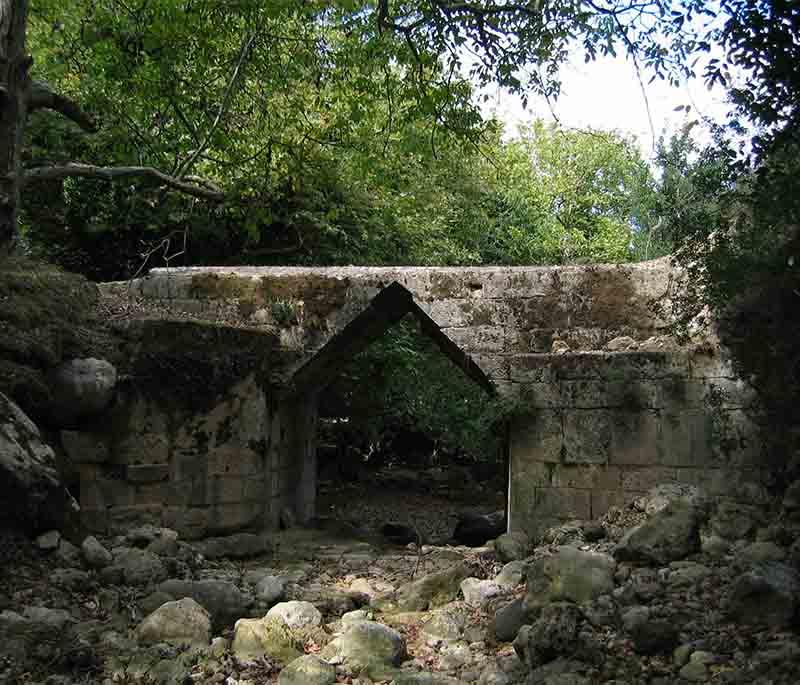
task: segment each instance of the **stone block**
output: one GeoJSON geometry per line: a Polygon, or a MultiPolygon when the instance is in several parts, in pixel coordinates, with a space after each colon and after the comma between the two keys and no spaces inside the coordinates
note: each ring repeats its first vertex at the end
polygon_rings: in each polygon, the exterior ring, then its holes
{"type": "Polygon", "coordinates": [[[208,464],[207,471],[208,475],[250,475],[260,472],[262,468],[263,456],[255,451],[237,446],[217,446],[210,450],[206,458],[208,464]]]}
{"type": "Polygon", "coordinates": [[[559,384],[554,382],[546,382],[542,383],[521,383],[515,384],[518,389],[517,397],[521,406],[537,409],[551,409],[563,407],[565,403],[562,397],[561,388],[559,384]]]}
{"type": "Polygon", "coordinates": [[[244,480],[243,500],[256,501],[260,499],[266,499],[269,494],[267,491],[267,476],[264,474],[258,474],[244,480]]]}
{"type": "Polygon", "coordinates": [[[690,410],[686,411],[667,411],[661,412],[660,430],[660,463],[669,466],[702,467],[711,466],[715,460],[711,447],[712,435],[712,420],[709,414],[701,410],[690,410]]]}
{"type": "Polygon", "coordinates": [[[216,534],[230,533],[250,527],[257,527],[263,519],[264,506],[263,502],[241,502],[236,503],[216,504],[210,507],[209,533],[216,534]]]}
{"type": "Polygon", "coordinates": [[[557,381],[555,370],[553,365],[556,355],[546,354],[515,354],[509,358],[510,368],[510,380],[522,383],[548,383],[557,381]]]}
{"type": "Polygon", "coordinates": [[[555,464],[531,460],[516,460],[512,462],[511,471],[511,486],[512,490],[519,490],[520,492],[534,488],[539,488],[550,487],[554,484],[553,479],[553,473],[555,468],[557,468],[555,464]]]}
{"type": "Polygon", "coordinates": [[[535,516],[554,517],[562,520],[575,519],[591,519],[591,493],[586,490],[567,488],[541,488],[535,490],[535,516]]]}
{"type": "Polygon", "coordinates": [[[724,359],[717,354],[712,354],[698,353],[691,356],[690,361],[690,374],[693,379],[721,379],[721,378],[734,379],[738,377],[730,360],[724,359]]]}
{"type": "Polygon", "coordinates": [[[760,435],[760,429],[745,410],[738,409],[710,411],[711,422],[710,449],[713,456],[719,463],[735,467],[761,466],[766,463],[765,447],[760,435]]]}
{"type": "Polygon", "coordinates": [[[498,381],[509,380],[510,376],[509,365],[509,358],[501,355],[481,354],[474,354],[470,357],[480,368],[486,376],[494,382],[498,381]]]}
{"type": "Polygon", "coordinates": [[[511,312],[508,302],[501,300],[492,300],[469,298],[451,299],[430,301],[428,314],[437,324],[441,328],[459,328],[483,326],[502,326],[507,325],[511,317],[511,312]]]}
{"type": "Polygon", "coordinates": [[[239,476],[226,476],[216,475],[209,478],[209,504],[221,504],[242,502],[244,494],[244,481],[246,480],[239,476]]]}
{"type": "Polygon", "coordinates": [[[561,392],[565,406],[576,408],[616,408],[625,409],[631,411],[658,407],[658,394],[655,381],[635,379],[625,380],[570,380],[561,382],[561,392]]]}
{"type": "Polygon", "coordinates": [[[652,410],[628,410],[618,409],[610,411],[609,418],[611,425],[611,444],[609,450],[609,463],[617,465],[657,465],[661,461],[659,426],[659,413],[652,410]]]}
{"type": "Polygon", "coordinates": [[[155,483],[169,479],[170,471],[169,464],[163,464],[128,464],[125,468],[125,477],[128,482],[133,483],[155,483]]]}
{"type": "Polygon", "coordinates": [[[187,481],[197,477],[205,477],[208,471],[208,465],[207,454],[203,451],[188,450],[186,451],[177,451],[171,465],[172,466],[171,479],[174,481],[187,481]]]}
{"type": "Polygon", "coordinates": [[[684,377],[688,376],[688,363],[682,354],[670,352],[642,352],[638,351],[614,353],[593,351],[567,354],[557,356],[557,369],[558,377],[563,380],[571,380],[592,379],[609,381],[613,380],[622,381],[669,378],[675,376],[684,377]]]}
{"type": "Polygon", "coordinates": [[[476,327],[443,329],[444,334],[463,350],[469,353],[475,352],[482,353],[502,353],[506,346],[506,329],[499,326],[478,326],[476,327]]]}
{"type": "Polygon", "coordinates": [[[553,486],[560,487],[586,489],[619,490],[622,486],[620,467],[604,465],[564,465],[555,465],[552,469],[551,478],[553,486]]]}
{"type": "Polygon", "coordinates": [[[108,534],[114,535],[126,533],[132,528],[148,524],[159,527],[162,525],[162,520],[163,506],[160,504],[146,504],[142,505],[111,507],[108,511],[108,534]]]}
{"type": "Polygon", "coordinates": [[[506,335],[506,351],[512,354],[540,353],[550,353],[554,338],[558,337],[557,333],[557,329],[547,328],[537,328],[529,330],[520,330],[513,327],[508,327],[506,335]]]}
{"type": "Polygon", "coordinates": [[[544,292],[538,297],[510,297],[506,296],[505,301],[510,309],[510,315],[507,319],[510,325],[520,330],[530,330],[546,328],[565,328],[570,326],[571,313],[567,304],[556,292],[544,292]]]}
{"type": "Polygon", "coordinates": [[[621,478],[623,491],[632,492],[644,492],[659,485],[677,482],[677,470],[673,468],[649,466],[647,467],[627,467],[623,469],[621,478]]]}
{"type": "Polygon", "coordinates": [[[563,445],[562,413],[558,410],[548,410],[542,409],[533,411],[528,415],[512,420],[510,427],[510,457],[512,464],[519,461],[560,462],[563,445]]]}
{"type": "Polygon", "coordinates": [[[612,507],[623,508],[642,494],[635,491],[627,492],[620,490],[598,490],[591,490],[591,518],[596,519],[600,518],[612,507]]]}
{"type": "Polygon", "coordinates": [[[207,508],[169,506],[164,508],[162,520],[164,526],[177,531],[182,538],[189,540],[199,539],[204,537],[208,534],[211,520],[211,510],[207,508]]]}
{"type": "Polygon", "coordinates": [[[81,505],[93,508],[102,508],[134,505],[134,488],[125,481],[111,478],[98,477],[91,480],[81,480],[81,505]]]}
{"type": "Polygon", "coordinates": [[[568,464],[605,464],[609,462],[609,458],[612,438],[612,430],[609,411],[602,409],[596,410],[564,410],[564,462],[568,464]]]}
{"type": "Polygon", "coordinates": [[[498,267],[488,270],[481,270],[484,296],[492,298],[512,298],[525,299],[546,297],[553,291],[554,283],[552,274],[554,269],[548,267],[498,267]]]}
{"type": "Polygon", "coordinates": [[[107,442],[103,437],[87,432],[68,430],[62,430],[60,434],[61,442],[64,451],[73,464],[89,463],[94,464],[106,462],[110,456],[107,442]]]}
{"type": "Polygon", "coordinates": [[[108,531],[108,513],[106,508],[95,508],[87,506],[81,506],[80,515],[80,520],[82,525],[88,532],[96,534],[106,535],[108,531]]]}

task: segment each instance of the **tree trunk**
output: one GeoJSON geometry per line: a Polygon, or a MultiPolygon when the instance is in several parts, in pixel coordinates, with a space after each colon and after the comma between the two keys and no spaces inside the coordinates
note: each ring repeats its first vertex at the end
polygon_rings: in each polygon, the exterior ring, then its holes
{"type": "Polygon", "coordinates": [[[26,51],[26,32],[29,0],[0,0],[0,257],[10,254],[16,241],[18,230],[18,211],[21,181],[21,151],[27,112],[28,92],[30,88],[29,71],[31,60],[26,51]]]}

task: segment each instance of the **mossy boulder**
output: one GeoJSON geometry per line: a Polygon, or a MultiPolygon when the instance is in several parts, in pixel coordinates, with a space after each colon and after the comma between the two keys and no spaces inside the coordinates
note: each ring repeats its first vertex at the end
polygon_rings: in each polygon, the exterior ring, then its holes
{"type": "Polygon", "coordinates": [[[371,621],[364,621],[354,625],[342,635],[335,639],[325,647],[321,653],[323,659],[341,658],[352,671],[364,670],[370,673],[378,673],[389,666],[398,666],[406,656],[406,643],[402,636],[396,631],[382,624],[371,621]]]}
{"type": "Polygon", "coordinates": [[[63,360],[86,355],[94,343],[91,332],[99,295],[97,287],[81,276],[65,272],[51,265],[27,259],[14,257],[0,260],[0,391],[5,392],[36,420],[46,417],[50,401],[50,392],[45,373],[63,360]]]}
{"type": "Polygon", "coordinates": [[[303,654],[303,643],[286,624],[280,618],[267,617],[259,619],[240,619],[235,623],[232,650],[238,658],[251,659],[266,656],[280,663],[287,664],[303,654]]]}
{"type": "Polygon", "coordinates": [[[336,681],[336,671],[335,667],[316,656],[308,654],[300,657],[291,662],[280,674],[277,685],[333,685],[336,681]]]}
{"type": "Polygon", "coordinates": [[[400,587],[391,600],[383,599],[377,602],[379,608],[390,603],[399,611],[423,611],[442,606],[458,598],[462,581],[472,575],[472,570],[467,562],[461,562],[441,571],[429,574],[400,587]]]}

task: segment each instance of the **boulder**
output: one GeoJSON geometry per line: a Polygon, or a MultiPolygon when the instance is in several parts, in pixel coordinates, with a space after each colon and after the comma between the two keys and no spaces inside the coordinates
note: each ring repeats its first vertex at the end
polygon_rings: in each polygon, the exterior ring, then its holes
{"type": "Polygon", "coordinates": [[[638,344],[634,339],[629,336],[619,336],[606,343],[605,350],[612,352],[618,352],[627,351],[633,349],[637,349],[638,344]]]}
{"type": "Polygon", "coordinates": [[[464,597],[465,601],[469,606],[478,608],[484,606],[493,597],[503,592],[503,589],[492,580],[480,580],[476,578],[466,578],[461,582],[460,587],[464,597]]]}
{"type": "Polygon", "coordinates": [[[0,511],[0,523],[7,523],[28,533],[36,533],[51,529],[62,529],[71,523],[80,509],[62,482],[57,468],[55,454],[50,446],[44,442],[37,427],[14,402],[0,392],[0,500],[4,503],[0,511]]]}
{"type": "Polygon", "coordinates": [[[705,498],[697,487],[691,485],[670,483],[665,483],[652,488],[644,495],[635,500],[634,505],[637,509],[651,516],[663,510],[672,502],[678,500],[685,500],[698,507],[705,507],[705,498]]]}
{"type": "Polygon", "coordinates": [[[526,562],[520,561],[513,561],[508,563],[502,568],[500,573],[495,578],[495,583],[505,588],[511,588],[516,587],[524,582],[530,565],[526,562]]]}
{"type": "Polygon", "coordinates": [[[253,599],[243,593],[233,584],[225,580],[210,579],[195,581],[176,579],[170,579],[159,584],[157,590],[176,599],[190,597],[206,609],[210,614],[214,631],[220,630],[229,626],[238,619],[248,615],[253,599]]]}
{"type": "Polygon", "coordinates": [[[523,661],[531,668],[547,663],[559,657],[572,657],[579,649],[579,640],[578,633],[583,617],[581,610],[573,603],[557,602],[544,607],[533,624],[522,626],[514,642],[514,649],[523,661]]]}
{"type": "Polygon", "coordinates": [[[336,658],[340,658],[352,669],[380,670],[384,666],[397,666],[406,658],[406,646],[403,637],[396,631],[380,623],[366,621],[355,624],[342,635],[336,638],[324,648],[321,654],[322,658],[329,660],[336,658]]]}
{"type": "Polygon", "coordinates": [[[53,571],[50,575],[49,580],[54,586],[72,590],[87,590],[90,580],[89,574],[83,570],[71,568],[60,568],[53,571]]]}
{"type": "Polygon", "coordinates": [[[527,621],[527,615],[524,609],[522,598],[518,598],[497,610],[494,617],[492,628],[496,639],[501,642],[510,642],[515,639],[520,629],[527,621]]]}
{"type": "Polygon", "coordinates": [[[283,621],[290,629],[298,629],[319,626],[322,624],[322,615],[318,609],[311,603],[306,601],[290,601],[277,604],[268,611],[266,617],[269,618],[276,618],[283,621]]]}
{"type": "Polygon", "coordinates": [[[0,642],[3,646],[2,651],[4,655],[19,658],[24,658],[28,655],[38,646],[42,644],[57,644],[63,640],[69,628],[74,622],[73,618],[67,611],[38,607],[25,607],[21,614],[13,611],[0,611],[0,642]]]}
{"type": "Polygon", "coordinates": [[[210,643],[211,635],[211,623],[209,614],[206,610],[191,598],[184,598],[179,600],[165,603],[145,618],[136,629],[136,636],[139,643],[144,645],[160,643],[166,643],[175,645],[206,646],[210,643]]]}
{"type": "Polygon", "coordinates": [[[631,638],[634,649],[637,653],[647,655],[670,652],[677,646],[680,634],[679,627],[672,621],[653,616],[649,608],[642,606],[628,608],[622,615],[622,623],[631,638]]]}
{"type": "Polygon", "coordinates": [[[690,554],[700,550],[700,518],[696,507],[685,499],[674,499],[644,522],[627,532],[612,553],[618,560],[650,563],[664,565],[684,558],[690,554]]]}
{"type": "Polygon", "coordinates": [[[159,557],[147,551],[133,548],[116,548],[113,552],[113,566],[118,567],[121,571],[123,582],[128,585],[144,586],[162,581],[166,578],[167,572],[159,557]]]}
{"type": "Polygon", "coordinates": [[[728,599],[728,613],[733,620],[750,625],[760,625],[776,628],[783,628],[792,625],[797,615],[800,598],[800,573],[795,569],[785,564],[774,562],[768,562],[760,565],[741,575],[733,582],[728,599]]]}
{"type": "Polygon", "coordinates": [[[530,540],[526,534],[522,532],[514,532],[501,534],[495,541],[495,550],[500,561],[504,563],[508,563],[514,561],[519,561],[525,559],[531,546],[530,540]]]}
{"type": "Polygon", "coordinates": [[[284,598],[286,593],[287,581],[286,578],[268,575],[259,579],[255,586],[255,592],[256,598],[262,606],[271,607],[284,598]]]}
{"type": "Polygon", "coordinates": [[[460,516],[453,534],[453,538],[457,543],[474,547],[482,546],[488,541],[496,538],[506,532],[505,514],[502,510],[488,514],[479,514],[465,513],[460,516]]]}
{"type": "Polygon", "coordinates": [[[241,559],[259,556],[271,551],[272,547],[268,537],[251,533],[238,533],[229,536],[210,538],[193,543],[194,548],[208,559],[229,558],[241,559]]]}
{"type": "Polygon", "coordinates": [[[60,531],[52,530],[38,536],[35,540],[35,544],[38,549],[42,551],[53,551],[58,549],[61,538],[60,531]]]}
{"type": "Polygon", "coordinates": [[[259,619],[241,619],[235,622],[232,650],[235,655],[242,659],[253,659],[265,656],[282,664],[287,664],[302,655],[303,643],[281,619],[274,617],[266,617],[259,619]]]}
{"type": "Polygon", "coordinates": [[[81,566],[82,556],[79,548],[74,545],[67,540],[62,538],[55,553],[56,556],[61,563],[67,566],[72,566],[76,567],[81,566]]]}
{"type": "Polygon", "coordinates": [[[53,421],[62,426],[70,426],[79,418],[95,415],[107,408],[113,398],[117,382],[117,370],[110,362],[101,359],[87,358],[67,361],[54,368],[48,375],[52,397],[50,409],[53,421]]]}
{"type": "Polygon", "coordinates": [[[93,536],[89,536],[83,540],[81,547],[83,557],[88,566],[99,569],[110,565],[113,560],[112,554],[93,536]]]}
{"type": "Polygon", "coordinates": [[[766,562],[781,562],[785,561],[787,554],[785,549],[774,543],[762,541],[752,543],[740,551],[737,557],[737,561],[744,564],[749,567],[766,562]]]}
{"type": "Polygon", "coordinates": [[[745,538],[753,534],[757,527],[763,520],[763,513],[755,506],[728,500],[723,500],[718,503],[710,521],[711,530],[717,535],[725,539],[734,541],[745,538]]]}
{"type": "Polygon", "coordinates": [[[395,602],[399,611],[423,611],[441,606],[457,598],[460,590],[460,584],[463,580],[471,575],[471,568],[467,563],[461,562],[441,571],[432,573],[401,586],[395,593],[395,602]]]}
{"type": "Polygon", "coordinates": [[[336,681],[336,670],[334,666],[327,663],[315,655],[307,654],[296,659],[287,665],[281,672],[278,679],[278,685],[333,685],[336,681]]]}
{"type": "Polygon", "coordinates": [[[464,611],[459,610],[448,607],[446,607],[438,611],[434,612],[428,621],[424,623],[422,631],[425,635],[435,639],[446,640],[457,640],[461,637],[466,626],[467,617],[464,611]]]}
{"type": "Polygon", "coordinates": [[[602,595],[613,591],[616,563],[613,558],[605,554],[582,551],[570,546],[561,546],[552,556],[538,559],[529,568],[527,576],[527,592],[525,598],[525,610],[533,615],[543,606],[551,602],[566,600],[578,604],[588,602],[602,595]]]}

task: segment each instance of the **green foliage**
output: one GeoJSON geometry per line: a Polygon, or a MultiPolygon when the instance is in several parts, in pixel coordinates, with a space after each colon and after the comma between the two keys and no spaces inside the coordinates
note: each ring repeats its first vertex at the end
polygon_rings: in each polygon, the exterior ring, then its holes
{"type": "Polygon", "coordinates": [[[491,396],[453,366],[432,341],[422,334],[413,319],[405,319],[388,331],[383,338],[355,358],[326,391],[322,399],[321,414],[334,417],[347,417],[346,429],[349,443],[358,447],[360,454],[377,453],[375,458],[385,458],[387,452],[401,456],[429,459],[436,453],[445,456],[455,456],[471,461],[497,462],[502,456],[503,430],[506,408],[501,399],[491,396]],[[411,455],[416,450],[423,450],[425,454],[411,455]],[[416,436],[414,444],[408,442],[416,436]]]}

